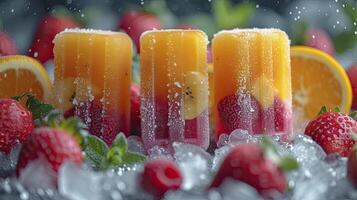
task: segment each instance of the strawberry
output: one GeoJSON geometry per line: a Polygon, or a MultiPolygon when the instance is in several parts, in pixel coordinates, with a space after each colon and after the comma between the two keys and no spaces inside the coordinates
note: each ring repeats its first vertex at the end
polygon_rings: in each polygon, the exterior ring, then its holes
{"type": "Polygon", "coordinates": [[[308,46],[319,49],[331,55],[332,56],[334,56],[335,52],[335,49],[332,41],[329,35],[324,31],[318,28],[312,28],[306,31],[306,33],[305,44],[308,46]]]}
{"type": "MultiPolygon", "coordinates": [[[[222,124],[225,129],[225,133],[229,133],[237,129],[241,129],[248,130],[249,133],[253,134],[257,134],[261,132],[261,109],[259,104],[257,100],[251,95],[247,95],[241,94],[243,95],[231,95],[224,98],[218,103],[218,113],[222,124]]],[[[218,134],[216,139],[218,139],[220,134],[218,134]]]]}
{"type": "Polygon", "coordinates": [[[138,52],[139,50],[140,45],[139,43],[141,34],[146,31],[148,30],[157,29],[161,29],[161,25],[160,22],[157,17],[149,13],[138,11],[129,11],[123,15],[118,25],[118,28],[121,29],[127,33],[132,39],[137,48],[138,52]]]}
{"type": "Polygon", "coordinates": [[[156,160],[151,160],[145,163],[141,181],[143,188],[148,192],[156,197],[161,197],[169,190],[176,190],[180,188],[183,179],[181,173],[179,169],[174,162],[170,160],[160,159],[154,159],[156,160]]]}
{"type": "Polygon", "coordinates": [[[6,33],[2,32],[0,32],[0,57],[3,56],[10,55],[14,55],[18,53],[17,50],[15,41],[8,35],[6,33]]]}
{"type": "Polygon", "coordinates": [[[57,16],[49,15],[45,16],[39,24],[29,52],[30,56],[37,58],[40,62],[44,63],[49,60],[53,58],[53,52],[52,50],[54,46],[53,42],[52,42],[57,33],[61,32],[67,28],[74,28],[79,27],[79,24],[69,17],[65,16],[57,16]]]}
{"type": "Polygon", "coordinates": [[[353,100],[352,107],[353,109],[357,109],[357,63],[352,65],[347,69],[347,72],[349,79],[351,83],[353,96],[353,100]]]}
{"type": "Polygon", "coordinates": [[[75,115],[82,119],[88,127],[89,132],[94,135],[99,137],[105,141],[109,146],[115,138],[118,133],[122,131],[127,134],[128,132],[128,127],[126,126],[124,117],[120,115],[109,110],[103,110],[103,106],[98,100],[94,100],[94,101],[83,103],[65,112],[64,116],[67,118],[75,115]]]}
{"type": "Polygon", "coordinates": [[[349,116],[342,113],[334,112],[327,112],[323,111],[327,108],[323,108],[322,112],[318,117],[313,120],[309,122],[305,130],[305,134],[309,136],[324,149],[325,152],[329,154],[332,153],[337,153],[345,157],[349,155],[353,146],[355,142],[350,135],[357,133],[357,124],[355,120],[349,116]]]}
{"type": "Polygon", "coordinates": [[[130,133],[136,135],[141,135],[141,126],[140,107],[141,104],[140,99],[140,87],[138,84],[132,83],[131,86],[131,95],[130,99],[131,105],[131,116],[130,133]]]}
{"type": "Polygon", "coordinates": [[[357,186],[357,147],[355,146],[350,154],[348,158],[347,165],[347,177],[356,188],[357,186]]]}
{"type": "Polygon", "coordinates": [[[35,160],[40,158],[45,160],[54,171],[57,172],[64,161],[69,160],[76,164],[80,165],[82,160],[82,154],[81,149],[75,138],[65,131],[66,130],[44,127],[36,128],[23,144],[19,155],[18,162],[16,170],[18,177],[22,170],[30,163],[35,160]]]}
{"type": "Polygon", "coordinates": [[[10,152],[13,146],[17,141],[22,143],[32,131],[34,127],[32,119],[32,113],[21,105],[18,101],[11,99],[0,99],[0,151],[4,152],[7,154],[10,152]]]}
{"type": "MultiPolygon", "coordinates": [[[[217,187],[221,185],[226,178],[232,178],[246,183],[250,185],[256,189],[263,197],[268,198],[273,196],[274,191],[278,192],[282,194],[286,191],[288,186],[286,178],[283,172],[283,167],[281,167],[270,159],[265,155],[263,149],[256,144],[242,144],[233,148],[229,154],[225,158],[213,180],[211,187],[217,187]]],[[[294,168],[298,166],[294,159],[294,168]]]]}

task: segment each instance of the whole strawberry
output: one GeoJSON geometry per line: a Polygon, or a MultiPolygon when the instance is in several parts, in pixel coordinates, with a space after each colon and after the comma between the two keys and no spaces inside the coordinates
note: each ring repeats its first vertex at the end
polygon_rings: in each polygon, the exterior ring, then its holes
{"type": "Polygon", "coordinates": [[[131,112],[130,129],[130,133],[136,135],[140,136],[141,134],[141,126],[140,107],[141,104],[140,99],[140,87],[138,84],[132,83],[131,86],[131,94],[130,98],[131,106],[131,112]]]}
{"type": "Polygon", "coordinates": [[[52,42],[56,34],[68,28],[72,28],[79,27],[79,24],[69,17],[65,16],[57,16],[49,15],[45,16],[39,24],[29,52],[30,56],[37,58],[40,62],[44,63],[49,60],[53,58],[53,51],[52,51],[54,44],[52,42]]]}
{"type": "Polygon", "coordinates": [[[356,63],[352,65],[347,69],[347,72],[349,79],[351,83],[353,96],[352,108],[355,109],[357,109],[357,63],[356,63]]]}
{"type": "MultiPolygon", "coordinates": [[[[349,155],[355,142],[350,135],[357,133],[357,124],[355,120],[349,116],[345,114],[337,112],[327,112],[323,111],[318,117],[313,120],[309,122],[305,130],[305,134],[309,136],[317,143],[322,147],[327,154],[333,153],[337,153],[345,157],[349,155]]],[[[325,108],[322,109],[325,110],[325,108]]]]}
{"type": "Polygon", "coordinates": [[[32,113],[21,105],[18,101],[11,99],[0,99],[0,151],[8,154],[11,150],[13,146],[17,141],[22,143],[32,131],[34,127],[32,117],[32,113]]]}
{"type": "Polygon", "coordinates": [[[143,173],[141,178],[143,188],[148,192],[158,198],[162,197],[168,190],[176,190],[180,188],[183,179],[181,173],[179,169],[174,162],[170,160],[160,159],[154,159],[156,160],[151,160],[145,163],[143,173]]]}
{"type": "Polygon", "coordinates": [[[255,144],[242,144],[231,150],[224,160],[212,182],[211,187],[217,187],[221,185],[226,178],[232,178],[243,182],[248,184],[256,189],[263,197],[268,198],[272,197],[277,192],[282,194],[286,191],[288,186],[286,178],[283,172],[283,167],[281,167],[266,156],[262,148],[255,144]]]}
{"type": "Polygon", "coordinates": [[[356,188],[357,186],[357,148],[355,147],[354,147],[348,158],[347,165],[347,177],[356,188]]]}
{"type": "Polygon", "coordinates": [[[138,52],[139,50],[139,45],[140,37],[142,33],[148,30],[156,29],[160,29],[161,27],[160,21],[159,21],[157,17],[149,13],[137,11],[129,11],[123,15],[118,25],[119,29],[121,29],[127,33],[132,39],[137,48],[138,52]]]}
{"type": "Polygon", "coordinates": [[[3,56],[9,55],[13,55],[17,54],[17,50],[15,41],[8,35],[6,33],[2,32],[0,32],[0,57],[3,56]]]}
{"type": "Polygon", "coordinates": [[[19,155],[18,162],[16,170],[17,175],[19,176],[22,170],[30,163],[35,160],[40,158],[45,160],[50,166],[54,172],[58,172],[59,169],[62,163],[67,160],[71,161],[76,164],[80,165],[82,161],[82,155],[81,149],[75,138],[68,133],[64,130],[60,129],[45,127],[36,128],[23,144],[19,155]]]}

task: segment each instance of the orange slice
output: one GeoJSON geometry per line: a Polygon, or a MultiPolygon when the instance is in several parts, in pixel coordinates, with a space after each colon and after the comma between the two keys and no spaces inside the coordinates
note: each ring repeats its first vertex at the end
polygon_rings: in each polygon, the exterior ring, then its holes
{"type": "Polygon", "coordinates": [[[38,98],[45,101],[48,96],[49,98],[51,87],[51,82],[48,74],[44,68],[39,62],[32,58],[26,56],[18,55],[10,56],[0,57],[0,98],[7,98],[25,93],[30,92],[38,98]]]}
{"type": "Polygon", "coordinates": [[[300,46],[296,46],[291,48],[291,64],[292,86],[293,108],[294,112],[299,112],[300,117],[309,120],[315,117],[323,105],[332,109],[338,106],[342,112],[347,113],[350,111],[352,100],[352,92],[350,83],[347,75],[343,67],[331,56],[319,50],[313,48],[300,46]]]}

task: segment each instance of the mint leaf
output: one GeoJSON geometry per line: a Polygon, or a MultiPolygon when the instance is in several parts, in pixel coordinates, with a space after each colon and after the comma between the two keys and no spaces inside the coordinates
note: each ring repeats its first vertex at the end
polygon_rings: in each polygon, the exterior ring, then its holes
{"type": "Polygon", "coordinates": [[[324,114],[322,113],[328,112],[327,107],[325,106],[323,106],[320,111],[319,110],[318,116],[324,114]]]}
{"type": "Polygon", "coordinates": [[[299,165],[297,161],[294,157],[288,156],[284,156],[279,159],[278,166],[286,172],[288,172],[296,169],[300,166],[299,165]]]}
{"type": "Polygon", "coordinates": [[[108,147],[106,143],[104,141],[97,137],[92,135],[88,135],[87,140],[86,146],[84,149],[85,155],[87,159],[93,162],[98,169],[100,165],[101,165],[104,159],[105,159],[108,152],[108,147]]]}
{"type": "Polygon", "coordinates": [[[120,155],[124,155],[126,153],[127,149],[127,143],[125,135],[122,132],[118,134],[114,140],[111,147],[114,148],[118,148],[119,153],[120,155]]]}
{"type": "Polygon", "coordinates": [[[123,158],[123,163],[128,164],[126,165],[131,165],[137,163],[142,162],[146,160],[146,156],[143,155],[138,153],[132,152],[128,152],[123,156],[122,160],[123,158]]]}

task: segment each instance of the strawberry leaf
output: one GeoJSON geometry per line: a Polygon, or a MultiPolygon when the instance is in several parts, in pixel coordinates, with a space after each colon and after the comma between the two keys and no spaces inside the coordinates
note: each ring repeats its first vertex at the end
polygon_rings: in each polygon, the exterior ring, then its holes
{"type": "Polygon", "coordinates": [[[298,168],[299,166],[297,161],[294,157],[288,156],[284,156],[282,157],[278,155],[276,148],[272,142],[271,139],[266,136],[263,136],[262,140],[262,144],[265,155],[268,158],[278,165],[280,168],[286,172],[294,170],[298,168]]]}
{"type": "Polygon", "coordinates": [[[327,107],[325,106],[323,106],[320,111],[319,110],[318,116],[324,114],[322,113],[328,112],[327,107]]]}
{"type": "Polygon", "coordinates": [[[87,140],[86,146],[84,149],[85,155],[87,160],[91,161],[98,169],[99,167],[105,158],[108,152],[108,148],[109,149],[107,145],[104,141],[97,137],[92,135],[88,135],[87,140]]]}
{"type": "Polygon", "coordinates": [[[335,107],[334,110],[334,112],[338,113],[341,112],[340,108],[339,107],[335,107]]]}
{"type": "Polygon", "coordinates": [[[355,120],[357,119],[357,111],[354,111],[350,113],[349,116],[355,120]]]}
{"type": "Polygon", "coordinates": [[[32,113],[34,122],[37,126],[41,125],[43,118],[47,116],[51,111],[55,110],[55,109],[52,105],[44,103],[36,98],[32,93],[25,93],[21,95],[13,97],[12,98],[18,101],[21,101],[23,97],[27,98],[26,102],[26,106],[32,113]]]}
{"type": "Polygon", "coordinates": [[[279,159],[278,166],[286,172],[288,172],[296,169],[300,166],[299,165],[297,161],[294,157],[288,156],[284,156],[279,159]]]}

